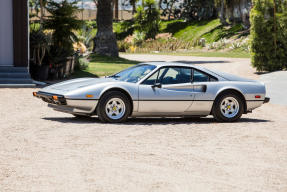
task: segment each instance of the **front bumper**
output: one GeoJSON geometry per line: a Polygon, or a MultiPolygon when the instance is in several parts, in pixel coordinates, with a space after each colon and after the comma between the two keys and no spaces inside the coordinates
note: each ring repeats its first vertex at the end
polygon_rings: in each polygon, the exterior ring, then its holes
{"type": "Polygon", "coordinates": [[[270,98],[269,97],[265,97],[264,101],[264,105],[265,103],[269,103],[270,102],[270,98]]]}
{"type": "Polygon", "coordinates": [[[33,97],[34,96],[41,99],[45,102],[49,103],[50,104],[63,105],[67,105],[67,103],[65,97],[62,95],[53,94],[39,91],[40,92],[33,93],[33,97]],[[57,97],[57,99],[54,99],[54,97],[57,97]]]}
{"type": "Polygon", "coordinates": [[[90,115],[95,113],[95,110],[98,103],[98,100],[88,99],[72,99],[66,98],[62,95],[60,95],[49,93],[38,91],[40,92],[34,92],[33,95],[38,98],[43,100],[43,101],[48,103],[48,107],[53,108],[54,110],[72,114],[90,115]]]}

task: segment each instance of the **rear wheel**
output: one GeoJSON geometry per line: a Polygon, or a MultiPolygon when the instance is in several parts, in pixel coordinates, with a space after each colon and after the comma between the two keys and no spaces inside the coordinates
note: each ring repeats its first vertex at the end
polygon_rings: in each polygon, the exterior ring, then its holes
{"type": "Polygon", "coordinates": [[[124,94],[118,91],[112,91],[103,95],[103,96],[100,100],[97,109],[97,113],[99,118],[102,122],[119,123],[126,121],[131,111],[131,104],[127,96],[124,94]]]}
{"type": "Polygon", "coordinates": [[[214,104],[213,108],[212,113],[215,119],[220,122],[232,122],[236,121],[241,118],[242,115],[244,110],[244,102],[241,98],[241,97],[234,93],[230,92],[230,93],[223,94],[217,98],[214,104]]]}

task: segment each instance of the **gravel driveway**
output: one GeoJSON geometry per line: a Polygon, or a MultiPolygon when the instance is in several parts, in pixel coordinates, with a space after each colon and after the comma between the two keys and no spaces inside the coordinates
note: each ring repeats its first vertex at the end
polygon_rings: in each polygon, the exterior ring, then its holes
{"type": "MultiPolygon", "coordinates": [[[[273,104],[267,104],[250,114],[244,115],[242,121],[235,123],[216,123],[212,118],[194,119],[131,119],[125,124],[101,124],[97,118],[77,119],[70,115],[53,111],[45,106],[46,104],[32,97],[32,92],[38,89],[0,89],[0,191],[42,191],[77,192],[82,191],[105,192],[183,192],[217,192],[246,191],[287,192],[287,107],[273,104]]],[[[237,64],[227,67],[228,63],[222,63],[221,70],[234,72],[254,79],[258,78],[249,67],[243,64],[249,60],[241,60],[237,64]]],[[[220,69],[219,64],[206,64],[210,67],[220,69]]]]}

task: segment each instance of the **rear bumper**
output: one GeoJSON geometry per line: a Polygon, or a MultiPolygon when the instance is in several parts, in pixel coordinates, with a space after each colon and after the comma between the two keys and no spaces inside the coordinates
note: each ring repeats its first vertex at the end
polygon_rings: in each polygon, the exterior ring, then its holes
{"type": "Polygon", "coordinates": [[[264,105],[265,103],[269,103],[270,102],[270,98],[269,97],[265,97],[264,101],[264,105]]]}

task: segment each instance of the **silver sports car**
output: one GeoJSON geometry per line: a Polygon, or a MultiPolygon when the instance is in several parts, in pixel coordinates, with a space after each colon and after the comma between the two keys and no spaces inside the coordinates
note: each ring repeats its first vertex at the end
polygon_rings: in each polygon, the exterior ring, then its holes
{"type": "Polygon", "coordinates": [[[224,122],[232,122],[238,120],[242,115],[250,112],[265,103],[269,102],[270,99],[266,97],[266,89],[263,83],[238,77],[224,73],[212,71],[198,66],[188,64],[159,62],[139,64],[108,77],[102,78],[83,78],[71,80],[45,87],[41,91],[32,93],[35,97],[39,98],[48,103],[48,106],[58,111],[72,114],[77,117],[97,115],[101,121],[113,123],[124,122],[129,117],[181,117],[201,117],[212,115],[217,121],[224,122]]]}

